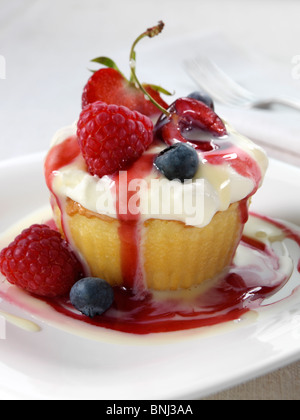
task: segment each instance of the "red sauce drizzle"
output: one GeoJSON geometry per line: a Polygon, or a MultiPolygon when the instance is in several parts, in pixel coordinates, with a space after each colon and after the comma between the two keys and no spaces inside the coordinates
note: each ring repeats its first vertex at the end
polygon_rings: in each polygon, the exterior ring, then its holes
{"type": "Polygon", "coordinates": [[[234,146],[224,143],[229,146],[224,148],[224,150],[220,149],[214,150],[203,154],[203,159],[209,163],[215,165],[219,165],[227,163],[239,174],[244,177],[249,178],[253,180],[255,185],[255,189],[251,193],[251,195],[255,193],[261,181],[262,175],[259,166],[256,161],[243,150],[234,146]]]}
{"type": "MultiPolygon", "coordinates": [[[[123,287],[114,287],[115,300],[111,308],[103,314],[91,319],[75,311],[68,298],[58,299],[42,299],[58,312],[68,317],[97,327],[106,328],[117,331],[142,335],[152,333],[157,333],[177,331],[214,325],[238,319],[244,314],[253,308],[257,308],[263,300],[273,295],[285,285],[289,278],[283,276],[274,286],[274,282],[264,283],[263,273],[253,270],[253,266],[246,267],[242,272],[232,265],[228,273],[204,293],[194,296],[190,303],[178,308],[178,298],[174,298],[161,302],[157,302],[150,291],[145,292],[144,295],[136,294],[132,289],[123,287]]],[[[241,244],[255,251],[258,255],[272,263],[275,273],[278,267],[278,259],[268,246],[254,239],[243,236],[241,244]]],[[[257,217],[267,221],[282,229],[287,238],[291,238],[300,246],[300,235],[283,225],[266,217],[255,215],[257,217]]],[[[297,270],[300,271],[300,264],[297,270]]]]}
{"type": "MultiPolygon", "coordinates": [[[[150,291],[146,292],[143,296],[135,294],[132,289],[120,287],[114,287],[115,299],[112,307],[106,313],[91,319],[75,311],[68,299],[44,300],[59,313],[95,326],[133,334],[145,334],[177,331],[214,325],[238,319],[253,307],[257,307],[258,303],[277,292],[286,282],[288,278],[282,278],[280,282],[272,286],[266,285],[256,286],[263,283],[257,274],[251,274],[251,267],[245,270],[245,278],[236,272],[233,265],[228,273],[204,293],[194,297],[192,301],[183,308],[176,309],[178,301],[176,299],[162,302],[157,302],[150,291]],[[251,281],[247,283],[250,269],[251,281]],[[255,279],[255,286],[252,285],[255,279]]],[[[274,256],[265,246],[253,239],[244,237],[241,243],[272,259],[274,256]]],[[[274,272],[277,266],[277,260],[273,260],[274,272]]]]}
{"type": "Polygon", "coordinates": [[[68,138],[61,143],[58,144],[51,148],[48,154],[45,162],[44,169],[45,177],[47,186],[51,192],[53,192],[52,185],[53,178],[56,172],[63,167],[72,163],[80,154],[80,150],[78,142],[76,135],[75,135],[68,138]]]}
{"type": "Polygon", "coordinates": [[[119,234],[121,245],[121,259],[123,280],[125,287],[143,289],[144,287],[142,280],[142,270],[140,266],[140,258],[139,253],[141,238],[139,227],[140,214],[139,209],[139,202],[136,190],[136,185],[131,191],[130,184],[131,182],[138,179],[143,179],[151,172],[153,165],[153,160],[154,156],[151,154],[145,154],[126,171],[113,175],[116,186],[116,207],[118,219],[120,223],[119,230],[119,234]]]}
{"type": "MultiPolygon", "coordinates": [[[[91,319],[74,310],[68,298],[54,299],[45,299],[32,296],[36,299],[44,301],[57,312],[69,318],[98,327],[129,333],[141,335],[152,333],[160,333],[184,330],[209,326],[238,319],[249,310],[257,308],[264,299],[271,296],[287,283],[288,277],[276,277],[277,282],[274,286],[272,275],[267,283],[259,270],[253,270],[253,261],[249,267],[245,266],[242,270],[232,265],[228,273],[205,292],[196,296],[187,304],[178,306],[179,298],[169,298],[169,301],[157,302],[149,291],[142,296],[136,294],[130,289],[116,287],[114,303],[110,309],[100,316],[91,319]]],[[[243,237],[241,244],[251,249],[262,258],[268,258],[268,266],[271,262],[275,276],[278,266],[278,259],[269,247],[251,238],[243,237]]],[[[274,224],[285,232],[287,238],[291,238],[300,246],[300,235],[282,224],[266,217],[255,216],[274,224]]],[[[8,289],[8,295],[0,289],[0,296],[14,303],[15,295],[9,295],[11,288],[8,289]]],[[[22,307],[22,302],[16,303],[22,307]]],[[[300,265],[297,269],[300,273],[300,265]]],[[[76,330],[76,323],[73,328],[76,330]]]]}
{"type": "MultiPolygon", "coordinates": [[[[91,319],[75,312],[68,299],[43,299],[54,309],[68,317],[100,327],[129,333],[142,334],[176,331],[212,325],[239,318],[252,307],[252,303],[268,297],[280,289],[287,279],[283,278],[276,286],[257,286],[260,282],[260,278],[255,278],[256,287],[247,285],[246,278],[249,278],[249,269],[245,278],[235,272],[235,266],[231,267],[229,273],[205,293],[195,297],[191,306],[182,308],[176,301],[158,303],[153,297],[152,292],[146,291],[142,294],[136,292],[141,284],[141,271],[139,254],[140,242],[139,222],[140,216],[139,211],[132,213],[129,208],[136,192],[128,189],[130,182],[135,179],[143,179],[152,171],[153,159],[153,154],[145,154],[124,173],[127,177],[125,184],[121,174],[117,174],[112,177],[116,184],[116,204],[118,219],[120,223],[119,233],[121,242],[122,271],[124,279],[124,287],[115,287],[115,300],[112,307],[104,314],[91,319]]],[[[203,153],[202,158],[209,163],[217,165],[226,162],[231,166],[241,175],[252,179],[257,189],[261,179],[261,173],[258,165],[247,153],[227,143],[223,148],[203,153]]],[[[52,174],[62,167],[72,162],[80,153],[76,136],[72,136],[50,150],[45,166],[46,183],[51,191],[52,174]]],[[[259,253],[270,258],[275,258],[261,243],[249,238],[243,237],[242,241],[243,245],[254,249],[259,253]]],[[[247,198],[240,204],[242,221],[246,222],[248,217],[247,198]]],[[[280,228],[300,245],[300,237],[280,224],[280,228]]],[[[278,261],[273,261],[275,271],[278,261]]]]}
{"type": "MultiPolygon", "coordinates": [[[[144,154],[126,171],[113,175],[112,178],[115,182],[116,188],[116,207],[118,219],[120,223],[119,233],[121,244],[121,259],[123,280],[126,287],[143,287],[142,280],[142,271],[140,266],[139,249],[141,240],[139,228],[139,223],[140,215],[138,211],[132,213],[129,205],[135,197],[136,193],[136,189],[130,191],[129,186],[131,182],[136,179],[143,179],[152,171],[154,154],[144,154]]],[[[251,194],[255,192],[261,179],[261,173],[258,165],[247,153],[233,146],[225,140],[216,140],[218,147],[211,151],[202,153],[201,158],[211,164],[217,165],[227,163],[235,169],[240,175],[251,178],[255,184],[255,189],[251,194]]],[[[59,169],[73,162],[80,154],[80,150],[76,135],[73,135],[54,147],[50,150],[45,163],[45,175],[47,186],[53,194],[52,184],[53,177],[59,169]]],[[[246,223],[248,217],[247,199],[241,200],[240,207],[240,211],[242,222],[246,223]]],[[[62,226],[64,229],[63,210],[60,201],[56,196],[57,203],[60,208],[62,216],[62,226]]],[[[67,232],[65,228],[65,235],[67,232]]]]}
{"type": "MultiPolygon", "coordinates": [[[[61,226],[63,230],[65,238],[68,238],[67,231],[68,231],[65,226],[64,215],[64,209],[59,197],[57,197],[53,189],[52,185],[55,174],[58,171],[63,167],[72,163],[80,154],[80,148],[78,142],[77,136],[75,135],[69,137],[62,142],[56,145],[52,148],[50,150],[45,161],[44,167],[44,171],[46,183],[49,190],[52,194],[50,201],[52,208],[54,208],[55,201],[60,210],[61,216],[61,226]]],[[[82,261],[83,265],[84,267],[84,261],[82,261]]]]}
{"type": "MultiPolygon", "coordinates": [[[[282,223],[278,221],[274,221],[274,220],[266,216],[262,216],[256,215],[256,217],[259,217],[264,220],[268,222],[273,224],[281,230],[286,237],[296,242],[299,246],[300,248],[300,235],[292,230],[282,223]]],[[[297,268],[300,273],[300,259],[299,259],[297,268]]]]}

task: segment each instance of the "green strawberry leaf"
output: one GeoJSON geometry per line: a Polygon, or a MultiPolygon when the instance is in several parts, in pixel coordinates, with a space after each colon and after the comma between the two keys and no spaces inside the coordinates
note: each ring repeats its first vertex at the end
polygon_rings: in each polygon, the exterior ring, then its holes
{"type": "Polygon", "coordinates": [[[119,69],[115,62],[111,59],[107,57],[102,56],[91,60],[91,62],[95,62],[99,64],[101,64],[105,66],[110,68],[114,68],[115,70],[119,71],[119,69]]]}
{"type": "Polygon", "coordinates": [[[172,96],[176,93],[172,92],[174,93],[168,91],[162,87],[157,85],[151,84],[146,84],[149,86],[154,90],[160,93],[164,94],[168,96],[172,96]]]}
{"type": "MultiPolygon", "coordinates": [[[[93,62],[104,65],[106,67],[111,68],[117,71],[125,78],[123,74],[122,73],[119,68],[113,60],[107,57],[103,56],[90,60],[93,62]]],[[[93,72],[96,72],[92,70],[90,70],[93,72]]]]}

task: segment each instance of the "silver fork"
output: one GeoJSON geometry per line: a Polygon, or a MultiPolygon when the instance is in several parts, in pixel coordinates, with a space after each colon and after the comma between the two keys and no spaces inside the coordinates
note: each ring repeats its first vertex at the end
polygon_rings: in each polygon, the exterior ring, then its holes
{"type": "Polygon", "coordinates": [[[287,97],[282,97],[260,98],[237,83],[232,79],[212,61],[198,58],[193,60],[185,61],[184,65],[187,72],[197,85],[204,90],[216,100],[227,105],[239,107],[252,108],[268,108],[275,104],[286,106],[300,111],[300,100],[287,97]]]}

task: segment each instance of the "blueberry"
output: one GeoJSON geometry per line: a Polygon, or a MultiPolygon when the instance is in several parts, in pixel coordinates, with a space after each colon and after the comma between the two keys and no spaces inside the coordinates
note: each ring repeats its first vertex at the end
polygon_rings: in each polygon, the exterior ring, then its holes
{"type": "Polygon", "coordinates": [[[93,318],[94,316],[103,314],[112,304],[114,299],[114,293],[112,287],[104,280],[99,278],[91,277],[87,277],[82,279],[75,283],[71,290],[70,295],[70,299],[73,306],[82,313],[88,317],[93,318]]]}
{"type": "Polygon", "coordinates": [[[206,104],[208,106],[213,110],[214,110],[214,104],[213,100],[206,92],[202,91],[195,91],[188,95],[189,98],[195,99],[206,104]]]}
{"type": "Polygon", "coordinates": [[[169,147],[164,150],[155,158],[154,163],[155,167],[169,180],[178,179],[182,182],[187,179],[192,179],[196,173],[198,169],[199,164],[199,160],[198,155],[195,149],[191,146],[185,143],[177,143],[169,147]]]}

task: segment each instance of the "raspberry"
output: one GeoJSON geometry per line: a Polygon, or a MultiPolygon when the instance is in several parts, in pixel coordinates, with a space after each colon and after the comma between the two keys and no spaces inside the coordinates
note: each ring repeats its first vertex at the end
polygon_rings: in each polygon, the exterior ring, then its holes
{"type": "Polygon", "coordinates": [[[132,163],[140,157],[153,141],[153,125],[151,120],[146,116],[122,106],[107,104],[101,101],[97,101],[87,106],[81,113],[78,123],[77,134],[80,148],[87,165],[89,173],[99,177],[112,174],[119,170],[125,169],[132,163]]]}
{"type": "Polygon", "coordinates": [[[81,272],[81,266],[75,256],[70,250],[68,245],[57,231],[53,230],[46,225],[41,225],[35,224],[26,229],[19,235],[15,239],[9,246],[1,251],[0,256],[0,270],[9,282],[31,293],[45,297],[54,297],[66,295],[71,289],[75,282],[80,278],[81,272]]]}

